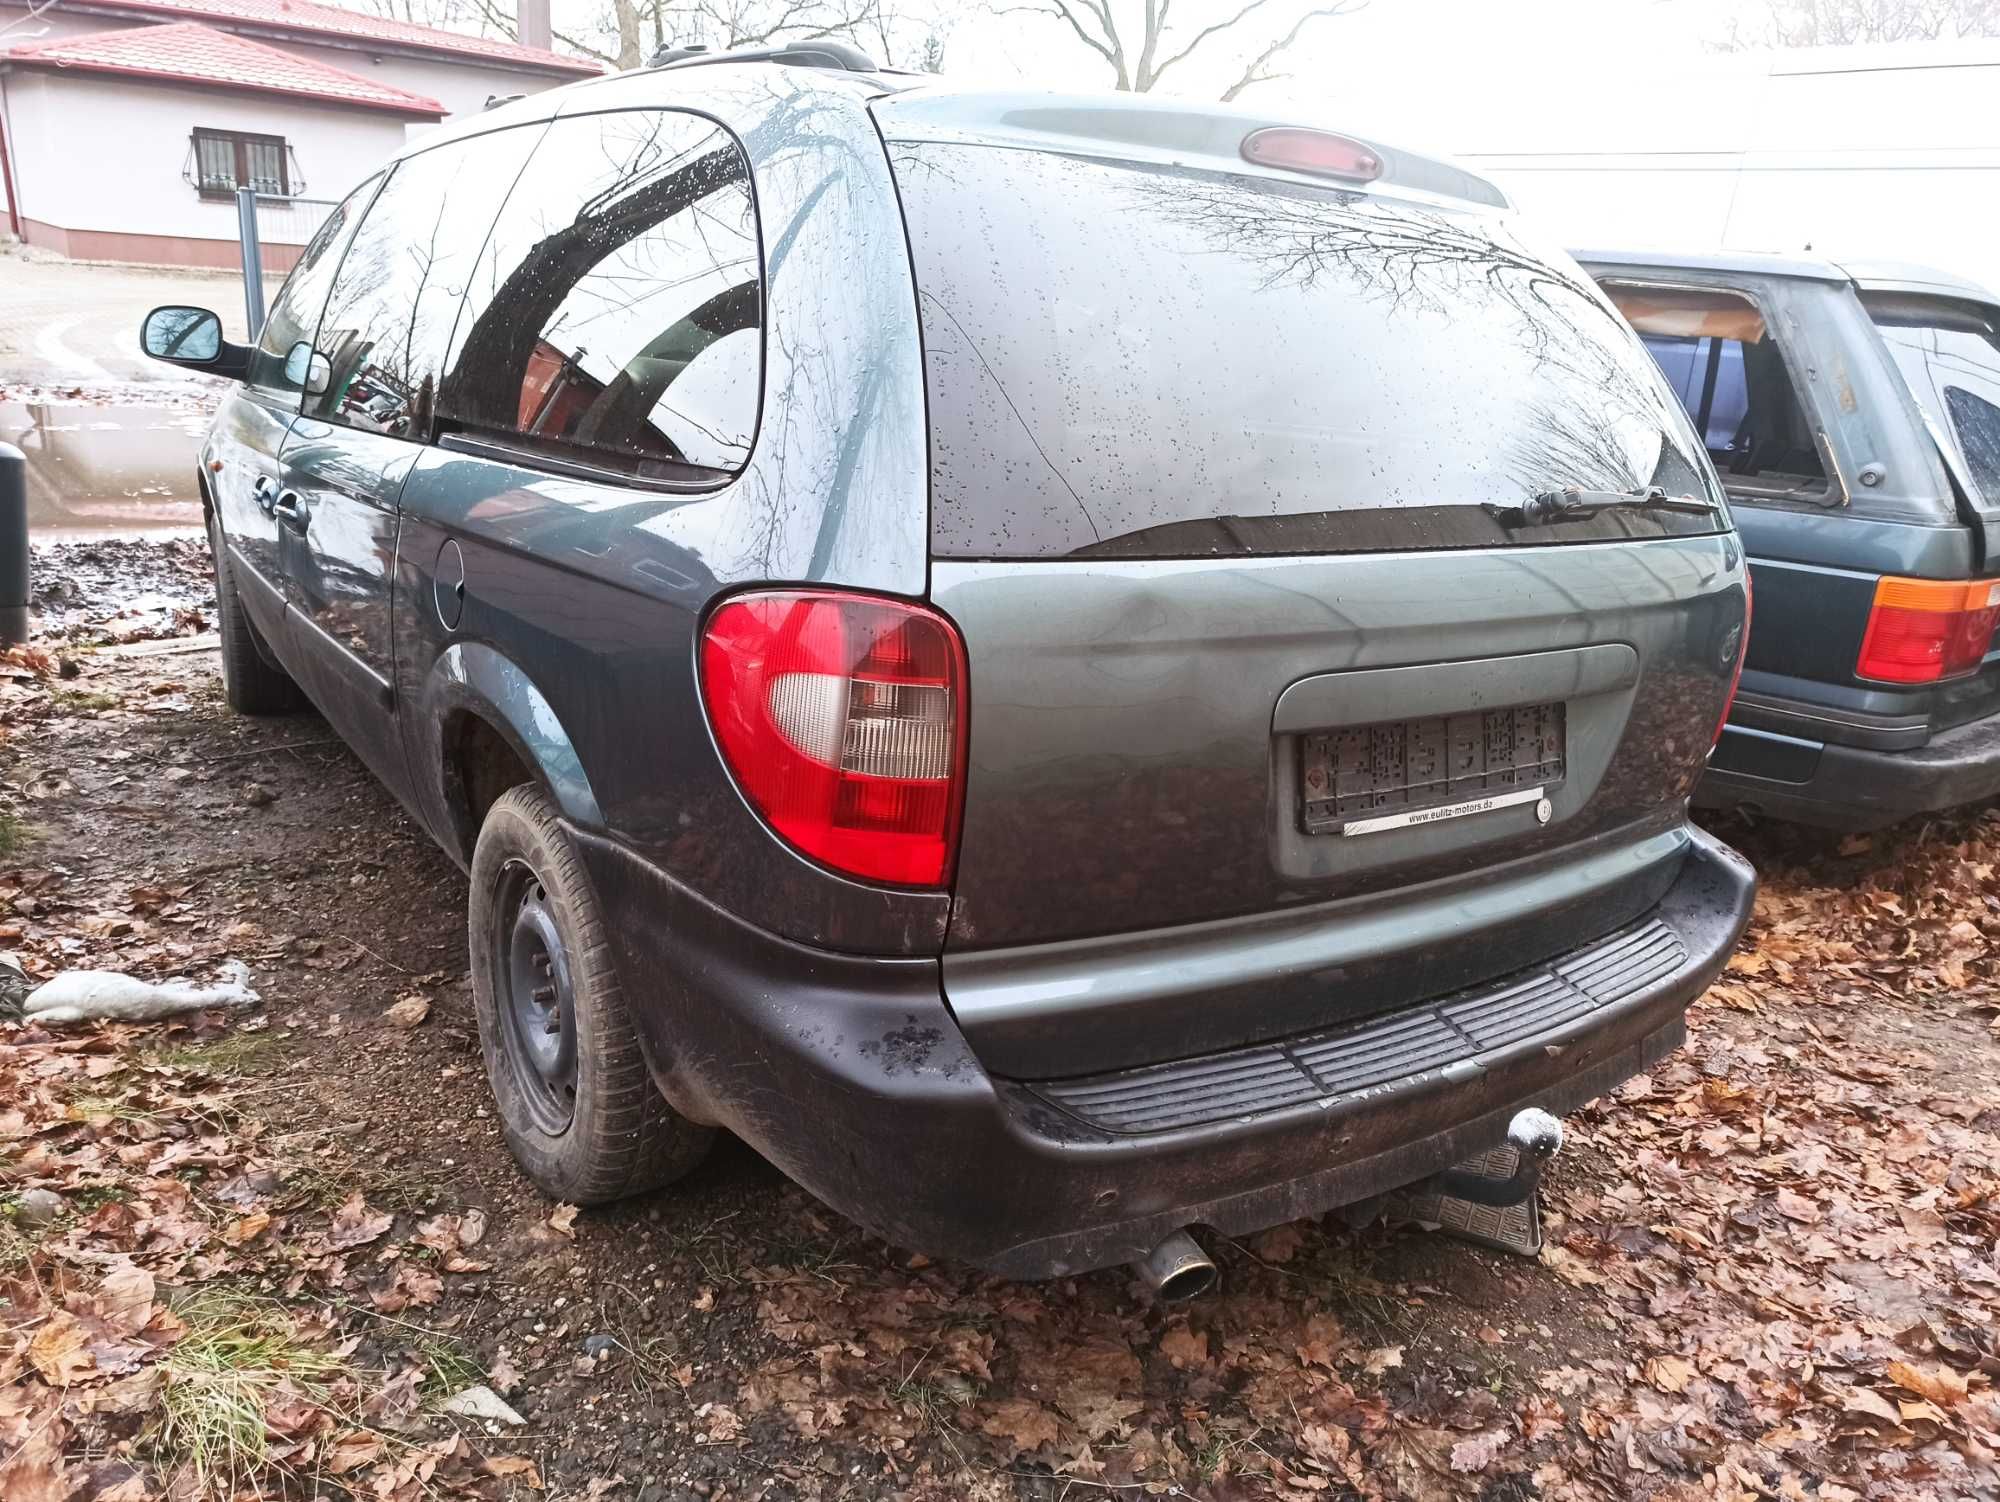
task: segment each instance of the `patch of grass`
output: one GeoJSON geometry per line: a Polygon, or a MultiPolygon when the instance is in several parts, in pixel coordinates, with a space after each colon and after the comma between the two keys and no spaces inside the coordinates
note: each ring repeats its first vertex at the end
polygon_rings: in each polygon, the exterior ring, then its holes
{"type": "Polygon", "coordinates": [[[347,1197],[355,1183],[352,1171],[345,1165],[313,1161],[300,1164],[284,1174],[281,1207],[288,1210],[304,1206],[330,1211],[338,1207],[347,1197]]]}
{"type": "Polygon", "coordinates": [[[1304,1270],[1342,1314],[1352,1316],[1369,1338],[1380,1343],[1393,1335],[1411,1339],[1410,1309],[1373,1274],[1373,1258],[1364,1258],[1358,1248],[1346,1243],[1329,1243],[1307,1262],[1304,1270]]]}
{"type": "MultiPolygon", "coordinates": [[[[118,1096],[87,1088],[63,1088],[62,1095],[68,1121],[106,1120],[133,1123],[168,1121],[182,1123],[193,1122],[214,1131],[226,1127],[235,1113],[218,1090],[188,1095],[173,1094],[164,1100],[155,1099],[145,1089],[130,1089],[118,1096]]],[[[74,1082],[80,1086],[94,1082],[74,1082]]]]}
{"type": "Polygon", "coordinates": [[[122,1184],[108,1183],[96,1183],[77,1187],[68,1191],[65,1196],[70,1207],[78,1214],[87,1215],[109,1204],[129,1202],[132,1197],[131,1190],[122,1184]]]}
{"type": "Polygon", "coordinates": [[[0,808],[0,858],[12,856],[31,838],[29,827],[11,811],[0,808]]]}
{"type": "Polygon", "coordinates": [[[1241,1443],[1232,1436],[1211,1432],[1207,1442],[1192,1458],[1196,1476],[1204,1484],[1213,1482],[1230,1453],[1241,1443]]]}
{"type": "Polygon", "coordinates": [[[744,1264],[744,1253],[736,1238],[725,1228],[732,1215],[725,1215],[697,1226],[668,1228],[665,1234],[669,1255],[691,1261],[706,1282],[732,1287],[742,1280],[738,1268],[744,1264]]]}
{"type": "Polygon", "coordinates": [[[435,1398],[447,1397],[467,1387],[484,1383],[487,1375],[481,1363],[455,1339],[449,1336],[425,1333],[416,1340],[412,1352],[425,1371],[420,1388],[425,1396],[435,1398]]]}
{"type": "Polygon", "coordinates": [[[37,1244],[35,1236],[16,1225],[9,1205],[0,1209],[0,1272],[13,1272],[27,1264],[37,1244]]]}
{"type": "Polygon", "coordinates": [[[92,712],[118,708],[123,701],[118,697],[108,693],[58,688],[51,688],[50,701],[58,708],[80,712],[92,712]]]}
{"type": "Polygon", "coordinates": [[[158,1118],[162,1112],[136,1104],[130,1098],[79,1091],[66,1096],[65,1103],[71,1120],[87,1120],[104,1119],[133,1122],[144,1121],[158,1118]]]}
{"type": "Polygon", "coordinates": [[[281,1392],[319,1405],[330,1401],[335,1383],[358,1376],[343,1360],[302,1340],[282,1304],[223,1288],[208,1288],[171,1305],[188,1331],[164,1356],[158,1423],[147,1440],[164,1472],[188,1483],[191,1496],[229,1496],[256,1483],[270,1463],[266,1407],[281,1392]]]}
{"type": "Polygon", "coordinates": [[[914,1376],[898,1381],[890,1391],[890,1398],[899,1405],[915,1411],[924,1430],[948,1435],[957,1431],[957,1410],[975,1401],[977,1394],[969,1386],[921,1379],[914,1376]]]}
{"type": "Polygon", "coordinates": [[[145,1056],[146,1064],[186,1072],[201,1072],[213,1075],[226,1076],[258,1073],[272,1065],[280,1039],[268,1031],[250,1032],[231,1031],[215,1041],[203,1043],[168,1045],[149,1051],[145,1056]]]}

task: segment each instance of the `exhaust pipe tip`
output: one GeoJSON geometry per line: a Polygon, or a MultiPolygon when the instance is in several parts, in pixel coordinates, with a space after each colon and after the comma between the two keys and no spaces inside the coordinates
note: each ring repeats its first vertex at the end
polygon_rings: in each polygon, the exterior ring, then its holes
{"type": "Polygon", "coordinates": [[[1216,1266],[1196,1242],[1185,1231],[1175,1231],[1158,1244],[1145,1258],[1132,1264],[1134,1273],[1160,1299],[1167,1302],[1180,1302],[1194,1298],[1210,1290],[1219,1278],[1216,1266]]]}

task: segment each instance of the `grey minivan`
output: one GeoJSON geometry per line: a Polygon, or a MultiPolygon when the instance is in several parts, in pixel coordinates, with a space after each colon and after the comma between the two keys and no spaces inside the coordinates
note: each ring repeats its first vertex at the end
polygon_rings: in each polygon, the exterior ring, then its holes
{"type": "MultiPolygon", "coordinates": [[[[1422,1181],[1512,1138],[1518,1161],[1489,1197],[1526,1194],[1549,1124],[1670,1051],[1749,915],[1752,873],[1686,815],[1741,666],[1748,575],[1712,466],[1646,350],[1572,261],[1516,223],[1491,185],[1437,161],[1319,130],[1176,102],[961,92],[819,48],[681,61],[535,96],[425,136],[344,201],[302,256],[253,349],[229,346],[199,309],[152,314],[149,350],[238,378],[201,449],[231,704],[275,711],[302,690],[470,875],[470,963],[486,1060],[509,1146],[548,1194],[598,1202],[675,1179],[725,1127],[839,1210],[897,1243],[1027,1277],[1141,1261],[1200,1225],[1240,1234],[1422,1181]]],[[[1199,1255],[1175,1255],[1168,1292],[1201,1282],[1199,1255]]]]}
{"type": "Polygon", "coordinates": [[[1757,612],[1741,691],[1696,802],[1859,831],[2000,794],[2000,658],[1992,640],[2000,612],[2000,299],[1975,283],[1924,267],[1736,253],[1579,253],[1638,331],[1681,396],[1721,473],[1756,576],[1757,612]]]}

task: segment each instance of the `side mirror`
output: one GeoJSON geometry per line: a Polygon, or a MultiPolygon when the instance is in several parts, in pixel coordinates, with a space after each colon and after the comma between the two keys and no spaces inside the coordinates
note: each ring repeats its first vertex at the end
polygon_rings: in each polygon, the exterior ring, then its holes
{"type": "Polygon", "coordinates": [[[210,310],[188,306],[171,305],[152,309],[142,322],[141,347],[147,356],[184,367],[240,379],[247,369],[249,349],[224,340],[219,316],[210,310]]]}
{"type": "Polygon", "coordinates": [[[301,340],[295,343],[287,353],[285,372],[287,383],[298,387],[307,395],[317,396],[325,392],[332,381],[330,364],[326,356],[313,349],[309,342],[301,340]]]}
{"type": "Polygon", "coordinates": [[[147,315],[142,328],[142,346],[146,354],[154,358],[200,364],[212,362],[220,352],[222,339],[220,317],[209,310],[182,306],[168,306],[155,309],[147,315]]]}

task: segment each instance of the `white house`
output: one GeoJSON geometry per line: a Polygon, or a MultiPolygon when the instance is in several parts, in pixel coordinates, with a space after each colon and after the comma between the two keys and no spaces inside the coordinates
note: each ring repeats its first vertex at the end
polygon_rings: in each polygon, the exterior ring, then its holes
{"type": "MultiPolygon", "coordinates": [[[[536,47],[459,35],[301,0],[70,0],[27,18],[27,0],[0,0],[0,192],[15,236],[77,258],[230,267],[239,265],[236,190],[249,185],[258,193],[267,267],[286,269],[324,211],[417,130],[486,105],[489,99],[533,92],[597,72],[598,65],[536,47]]],[[[536,9],[546,43],[546,7],[523,6],[523,23],[532,32],[536,9]]]]}

